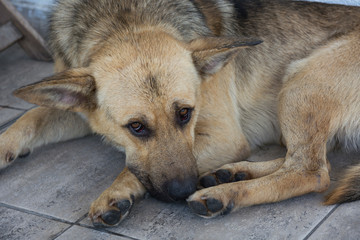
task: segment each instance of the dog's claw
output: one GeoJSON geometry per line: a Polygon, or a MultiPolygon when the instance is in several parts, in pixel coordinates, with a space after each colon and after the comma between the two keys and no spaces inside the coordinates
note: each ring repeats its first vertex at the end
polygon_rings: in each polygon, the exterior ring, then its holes
{"type": "Polygon", "coordinates": [[[15,160],[15,155],[13,153],[9,152],[7,154],[6,152],[5,161],[8,163],[10,163],[15,160]]]}

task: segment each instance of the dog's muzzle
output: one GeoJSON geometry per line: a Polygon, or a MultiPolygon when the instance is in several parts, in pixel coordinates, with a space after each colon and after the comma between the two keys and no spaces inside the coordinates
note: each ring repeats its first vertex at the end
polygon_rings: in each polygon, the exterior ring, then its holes
{"type": "Polygon", "coordinates": [[[176,179],[170,180],[165,183],[160,191],[153,188],[147,188],[147,189],[151,195],[152,196],[157,199],[162,201],[169,202],[184,200],[186,199],[197,190],[197,178],[195,177],[191,177],[193,178],[189,178],[182,180],[176,179]]]}
{"type": "Polygon", "coordinates": [[[166,181],[162,184],[158,184],[157,182],[152,181],[151,177],[144,172],[139,171],[138,169],[128,165],[129,170],[133,173],[144,186],[150,194],[153,197],[159,200],[169,202],[177,201],[186,199],[197,190],[198,177],[196,173],[191,174],[187,177],[183,176],[174,178],[166,181]]]}
{"type": "Polygon", "coordinates": [[[164,184],[164,188],[163,188],[170,198],[175,201],[181,200],[185,200],[185,199],[196,191],[197,187],[197,178],[195,177],[191,177],[183,180],[176,179],[169,181],[164,184]]]}

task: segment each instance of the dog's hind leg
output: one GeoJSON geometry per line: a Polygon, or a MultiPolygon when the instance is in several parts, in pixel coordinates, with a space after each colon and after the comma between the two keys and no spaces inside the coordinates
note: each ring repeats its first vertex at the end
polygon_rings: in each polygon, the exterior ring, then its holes
{"type": "Polygon", "coordinates": [[[146,191],[144,187],[136,177],[126,167],[121,174],[117,177],[113,184],[100,195],[92,204],[89,212],[89,216],[95,227],[96,226],[114,226],[120,223],[129,213],[136,199],[142,198],[146,191]]]}
{"type": "Polygon", "coordinates": [[[294,88],[294,90],[287,91],[282,98],[283,105],[279,110],[280,123],[282,131],[287,143],[288,152],[283,163],[282,160],[278,160],[278,165],[274,164],[273,166],[280,166],[278,170],[268,175],[256,179],[227,183],[212,187],[203,189],[188,197],[189,205],[196,214],[205,217],[212,217],[221,214],[228,213],[237,208],[258,204],[280,201],[292,197],[297,196],[311,192],[320,192],[326,190],[330,182],[327,165],[326,154],[326,144],[332,128],[331,118],[333,112],[329,110],[335,106],[330,103],[323,105],[324,103],[319,96],[319,88],[314,96],[309,96],[310,92],[305,93],[299,88],[294,88]]]}
{"type": "Polygon", "coordinates": [[[203,189],[188,197],[189,205],[196,214],[205,217],[211,217],[221,214],[228,213],[237,208],[264,203],[274,202],[297,196],[311,192],[320,192],[325,190],[329,187],[330,179],[328,173],[326,157],[326,146],[327,140],[331,132],[332,125],[331,121],[332,113],[328,108],[335,107],[330,103],[325,107],[317,95],[309,97],[308,93],[295,91],[291,91],[283,97],[284,106],[280,108],[281,127],[285,138],[287,142],[288,151],[284,162],[278,160],[279,169],[268,175],[256,179],[237,182],[227,183],[212,187],[203,189]],[[290,99],[296,97],[296,99],[290,99]]]}
{"type": "MultiPolygon", "coordinates": [[[[356,34],[337,39],[315,52],[312,56],[296,63],[280,95],[278,108],[280,125],[288,151],[284,162],[279,169],[268,175],[256,179],[222,184],[217,186],[206,188],[198,191],[188,198],[189,205],[196,214],[205,217],[210,217],[230,212],[234,209],[257,204],[275,202],[312,192],[321,192],[326,190],[330,184],[329,169],[326,157],[327,147],[327,142],[341,131],[350,134],[359,129],[360,107],[360,97],[359,93],[360,85],[360,58],[360,46],[358,42],[359,36],[356,34]]],[[[343,185],[358,199],[358,188],[350,181],[345,180],[343,185]],[[348,188],[350,182],[353,188],[348,188]]],[[[351,174],[349,179],[359,179],[357,174],[351,174]]],[[[348,191],[344,191],[340,188],[339,193],[347,195],[348,191]]],[[[339,199],[350,199],[343,196],[339,199]]]]}
{"type": "Polygon", "coordinates": [[[6,167],[19,156],[23,156],[28,154],[35,148],[50,143],[58,142],[80,137],[90,134],[91,131],[86,121],[79,115],[77,113],[42,107],[38,107],[29,111],[20,118],[2,134],[0,136],[0,168],[6,167]]]}

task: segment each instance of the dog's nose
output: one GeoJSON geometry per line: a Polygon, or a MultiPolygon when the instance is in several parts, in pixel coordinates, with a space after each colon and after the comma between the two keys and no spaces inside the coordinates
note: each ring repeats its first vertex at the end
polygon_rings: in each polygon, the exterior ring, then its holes
{"type": "Polygon", "coordinates": [[[176,201],[179,200],[184,200],[189,196],[196,191],[197,183],[197,178],[194,177],[183,180],[181,180],[175,179],[168,182],[167,185],[168,194],[171,198],[172,199],[176,201]]]}

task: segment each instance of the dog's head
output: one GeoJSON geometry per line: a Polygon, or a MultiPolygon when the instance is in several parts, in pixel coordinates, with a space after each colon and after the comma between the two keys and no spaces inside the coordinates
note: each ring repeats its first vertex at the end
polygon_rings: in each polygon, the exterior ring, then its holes
{"type": "Polygon", "coordinates": [[[15,95],[37,105],[79,112],[86,116],[93,130],[98,133],[103,135],[115,145],[124,147],[126,151],[126,160],[128,168],[134,173],[152,195],[163,200],[177,200],[186,198],[196,190],[197,182],[197,164],[193,154],[196,122],[201,107],[198,103],[201,97],[200,86],[205,78],[209,78],[223,68],[235,55],[242,48],[256,44],[260,42],[245,43],[237,40],[220,38],[207,38],[195,40],[190,43],[184,43],[163,32],[144,31],[130,36],[123,40],[110,41],[94,54],[88,67],[68,70],[48,78],[41,82],[16,90],[15,95]]]}

